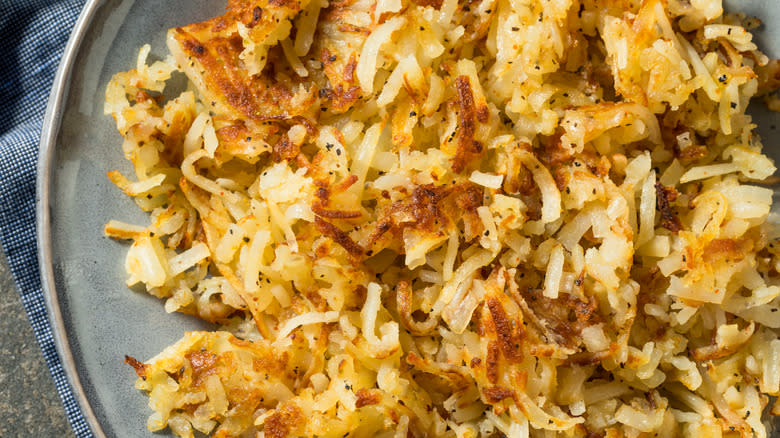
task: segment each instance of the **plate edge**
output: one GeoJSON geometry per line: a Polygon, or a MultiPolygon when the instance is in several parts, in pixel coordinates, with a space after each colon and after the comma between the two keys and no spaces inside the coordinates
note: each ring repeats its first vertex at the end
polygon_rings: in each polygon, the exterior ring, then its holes
{"type": "Polygon", "coordinates": [[[52,329],[53,340],[67,380],[71,387],[73,394],[92,433],[99,438],[107,438],[88,400],[80,379],[65,331],[65,327],[56,290],[52,262],[52,248],[49,205],[50,199],[50,178],[55,145],[61,122],[61,107],[68,94],[64,88],[70,78],[76,55],[81,46],[86,31],[103,0],[87,0],[74,26],[64,50],[51,88],[43,121],[39,145],[36,181],[36,232],[37,250],[40,278],[49,322],[52,329]]]}

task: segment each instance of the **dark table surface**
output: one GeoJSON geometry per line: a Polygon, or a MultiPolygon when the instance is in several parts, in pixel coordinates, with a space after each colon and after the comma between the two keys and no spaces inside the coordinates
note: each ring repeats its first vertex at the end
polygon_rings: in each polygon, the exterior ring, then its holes
{"type": "Polygon", "coordinates": [[[25,313],[17,290],[8,267],[4,254],[0,251],[0,437],[6,438],[25,437],[74,437],[65,415],[64,410],[25,313]]]}

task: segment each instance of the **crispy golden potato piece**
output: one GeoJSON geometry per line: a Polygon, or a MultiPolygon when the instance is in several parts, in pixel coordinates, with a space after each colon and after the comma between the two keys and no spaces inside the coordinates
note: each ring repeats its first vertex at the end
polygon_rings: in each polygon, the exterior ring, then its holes
{"type": "Polygon", "coordinates": [[[276,62],[281,55],[270,48],[289,35],[291,26],[290,22],[306,5],[306,1],[271,0],[267,1],[236,1],[230,3],[224,15],[205,21],[171,29],[168,34],[168,46],[180,68],[196,86],[204,102],[210,105],[212,112],[237,118],[244,117],[258,122],[288,119],[306,114],[315,98],[310,86],[292,77],[285,70],[279,71],[282,63],[276,62]]]}

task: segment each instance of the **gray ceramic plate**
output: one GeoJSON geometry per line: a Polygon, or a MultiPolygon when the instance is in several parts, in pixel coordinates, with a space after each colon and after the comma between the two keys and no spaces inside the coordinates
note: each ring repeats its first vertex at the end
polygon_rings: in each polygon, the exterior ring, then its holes
{"type": "MultiPolygon", "coordinates": [[[[126,289],[123,263],[127,246],[102,237],[104,223],[113,218],[140,224],[147,224],[146,216],[106,178],[106,172],[116,168],[128,175],[132,170],[120,151],[121,140],[111,117],[103,114],[104,89],[113,73],[134,68],[137,49],[146,42],[152,44],[152,55],[162,59],[166,53],[164,39],[167,28],[216,16],[224,6],[225,0],[106,0],[88,1],[68,44],[51,93],[41,138],[38,183],[38,233],[42,279],[59,352],[77,398],[96,437],[151,437],[144,424],[150,412],[146,405],[147,398],[132,388],[135,377],[130,367],[122,364],[125,353],[145,360],[179,339],[185,331],[200,328],[200,322],[182,315],[167,315],[156,298],[126,289]]],[[[780,4],[773,0],[733,0],[745,13],[763,18],[765,25],[756,33],[760,46],[771,56],[780,57],[780,4]]],[[[772,131],[773,123],[780,127],[780,116],[761,114],[760,104],[753,107],[762,123],[760,130],[768,153],[780,162],[778,134],[772,131]]]]}
{"type": "Polygon", "coordinates": [[[143,225],[149,221],[134,203],[107,180],[106,172],[114,168],[131,175],[133,170],[121,154],[121,140],[111,117],[102,114],[106,84],[114,73],[134,68],[137,51],[145,42],[153,45],[152,57],[166,57],[165,34],[168,28],[201,20],[220,13],[226,2],[203,0],[104,0],[87,2],[68,44],[52,89],[41,142],[38,189],[38,225],[41,271],[59,352],[78,400],[96,437],[151,437],[145,423],[149,413],[146,396],[133,389],[134,373],[123,362],[125,353],[146,360],[180,338],[184,332],[201,327],[197,320],[179,314],[167,315],[158,299],[124,287],[124,255],[128,246],[103,237],[102,228],[112,218],[143,225]]]}

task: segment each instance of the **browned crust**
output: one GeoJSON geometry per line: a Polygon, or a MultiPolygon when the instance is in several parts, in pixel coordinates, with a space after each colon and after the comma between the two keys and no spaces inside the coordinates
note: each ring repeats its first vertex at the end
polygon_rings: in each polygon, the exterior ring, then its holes
{"type": "Polygon", "coordinates": [[[394,228],[394,222],[390,216],[386,216],[377,221],[375,228],[369,236],[368,243],[369,247],[371,246],[385,235],[386,233],[394,228]]]}
{"type": "Polygon", "coordinates": [[[723,239],[715,239],[710,242],[703,248],[702,261],[708,265],[718,262],[735,263],[744,259],[745,255],[750,253],[753,249],[753,241],[749,239],[732,239],[727,238],[723,239]]]}
{"type": "Polygon", "coordinates": [[[474,139],[476,127],[476,112],[474,98],[469,78],[465,74],[455,78],[455,86],[457,97],[459,127],[458,128],[458,141],[456,153],[452,161],[452,169],[454,173],[459,173],[465,170],[468,165],[476,155],[480,154],[482,150],[482,145],[474,139]]]}
{"type": "Polygon", "coordinates": [[[571,364],[575,365],[584,366],[595,365],[600,363],[612,355],[611,351],[602,351],[594,353],[588,352],[582,352],[574,354],[570,356],[566,359],[566,364],[571,364]]]}
{"type": "Polygon", "coordinates": [[[264,84],[260,86],[249,79],[239,64],[238,54],[243,50],[241,38],[236,34],[230,37],[214,37],[206,43],[200,41],[186,29],[181,27],[175,29],[177,39],[181,44],[182,50],[189,56],[197,60],[206,72],[203,77],[209,89],[218,90],[219,97],[224,99],[230,106],[248,118],[260,121],[277,120],[284,120],[290,116],[284,109],[284,102],[288,102],[292,96],[289,90],[278,84],[264,84]]]}
{"type": "Polygon", "coordinates": [[[665,228],[674,233],[676,233],[682,229],[682,226],[678,217],[673,210],[670,203],[677,199],[679,193],[672,187],[666,187],[658,181],[655,186],[656,190],[656,206],[661,215],[660,225],[665,228]]]}
{"type": "Polygon", "coordinates": [[[519,327],[513,327],[500,301],[495,297],[488,297],[486,303],[493,321],[498,337],[498,341],[501,351],[509,363],[522,363],[523,355],[520,347],[523,341],[524,335],[524,331],[519,327]]]}
{"type": "Polygon", "coordinates": [[[344,67],[344,71],[343,76],[344,80],[351,83],[355,81],[355,77],[354,75],[357,65],[357,61],[356,54],[352,53],[344,67]]]}
{"type": "Polygon", "coordinates": [[[326,180],[315,180],[314,184],[318,186],[314,194],[316,197],[311,204],[311,210],[318,216],[330,219],[339,219],[348,220],[363,217],[363,213],[358,210],[351,210],[329,207],[331,194],[343,193],[349,189],[357,180],[357,175],[351,174],[338,182],[333,184],[326,180]]]}
{"type": "Polygon", "coordinates": [[[277,408],[274,413],[264,420],[264,432],[266,437],[273,438],[284,438],[290,435],[291,431],[295,430],[298,426],[304,423],[306,419],[301,409],[296,405],[292,403],[284,403],[277,408]]]}
{"type": "Polygon", "coordinates": [[[514,391],[508,388],[497,386],[483,388],[482,392],[485,397],[486,401],[492,404],[498,403],[507,398],[516,399],[516,395],[514,391]]]}
{"type": "Polygon", "coordinates": [[[375,227],[368,239],[368,245],[372,245],[380,239],[384,234],[393,229],[399,230],[406,226],[411,226],[419,230],[432,231],[450,223],[439,204],[452,192],[452,188],[428,185],[416,186],[408,198],[394,202],[376,223],[375,227]],[[396,223],[394,217],[401,212],[411,215],[414,219],[414,223],[396,223]]]}
{"type": "Polygon", "coordinates": [[[396,297],[398,312],[402,323],[408,330],[415,326],[411,313],[413,299],[411,285],[409,281],[403,280],[399,282],[396,293],[396,297]]]}
{"type": "Polygon", "coordinates": [[[468,225],[467,229],[468,231],[464,236],[465,240],[471,240],[483,231],[483,225],[476,210],[483,204],[483,189],[471,183],[458,186],[454,194],[455,202],[457,217],[462,218],[463,222],[468,225]]]}
{"type": "Polygon", "coordinates": [[[717,345],[711,345],[703,347],[697,348],[690,351],[692,358],[698,362],[702,362],[719,359],[730,355],[737,351],[741,346],[741,345],[730,348],[718,348],[717,345]]]}
{"type": "Polygon", "coordinates": [[[352,240],[348,234],[332,224],[324,220],[320,216],[315,216],[315,227],[319,232],[328,237],[341,246],[352,256],[356,258],[359,258],[363,256],[364,252],[363,248],[352,240]]]}
{"type": "Polygon", "coordinates": [[[487,123],[489,119],[489,109],[486,104],[483,104],[477,108],[476,113],[476,119],[481,123],[487,123]]]}
{"type": "Polygon", "coordinates": [[[259,23],[262,18],[262,10],[259,6],[255,6],[252,10],[252,17],[251,21],[247,24],[247,27],[251,28],[255,27],[259,23]]]}
{"type": "Polygon", "coordinates": [[[284,352],[281,354],[275,354],[269,353],[253,359],[253,369],[261,370],[278,375],[283,373],[290,359],[290,356],[288,352],[284,352]]]}
{"type": "Polygon", "coordinates": [[[340,32],[351,33],[357,33],[362,34],[368,36],[371,32],[371,30],[365,27],[354,25],[349,23],[345,23],[340,25],[338,29],[340,32]]]}
{"type": "Polygon", "coordinates": [[[497,341],[490,341],[487,346],[487,349],[485,361],[485,366],[486,378],[490,383],[495,384],[498,382],[499,372],[499,360],[500,348],[497,341]]]}
{"type": "Polygon", "coordinates": [[[361,408],[365,406],[374,405],[379,404],[381,400],[381,395],[378,391],[372,390],[365,388],[360,388],[356,393],[357,398],[355,404],[356,408],[361,408]]]}
{"type": "Polygon", "coordinates": [[[192,386],[199,386],[205,378],[217,372],[218,371],[216,366],[218,357],[217,355],[207,350],[198,350],[186,354],[185,357],[189,362],[192,369],[192,386]]]}
{"type": "Polygon", "coordinates": [[[598,304],[596,299],[592,298],[587,301],[583,301],[573,295],[565,294],[554,300],[544,296],[540,290],[530,288],[521,292],[522,297],[529,307],[529,311],[533,312],[534,316],[543,322],[545,329],[550,331],[564,346],[572,348],[580,344],[581,331],[586,327],[604,321],[598,311],[598,304]]]}
{"type": "Polygon", "coordinates": [[[440,10],[441,7],[443,3],[443,0],[414,0],[414,3],[420,6],[425,7],[432,6],[435,10],[440,10]]]}
{"type": "Polygon", "coordinates": [[[290,9],[296,10],[300,10],[300,4],[299,0],[268,0],[268,4],[278,7],[286,7],[290,9]]]}
{"type": "Polygon", "coordinates": [[[294,159],[300,152],[300,147],[290,141],[289,137],[285,132],[281,137],[272,147],[272,157],[275,163],[282,162],[281,161],[294,159]]]}
{"type": "Polygon", "coordinates": [[[385,234],[392,232],[394,237],[408,227],[421,231],[431,233],[449,229],[451,225],[461,220],[468,224],[467,228],[471,234],[465,236],[466,241],[474,238],[482,229],[482,224],[475,209],[482,205],[482,189],[471,182],[449,186],[435,186],[431,184],[421,185],[414,188],[408,197],[394,202],[384,209],[364,244],[369,249],[382,239],[385,234]],[[395,218],[412,216],[413,221],[399,222],[395,218]]]}
{"type": "MultiPolygon", "coordinates": [[[[215,158],[220,159],[224,157],[239,156],[258,156],[265,152],[265,150],[255,150],[256,146],[252,144],[252,134],[245,124],[240,121],[220,128],[215,132],[219,141],[219,146],[215,153],[215,158]]],[[[276,127],[272,127],[269,133],[276,131],[276,127]]],[[[181,149],[179,146],[178,153],[181,156],[181,149]]]]}
{"type": "Polygon", "coordinates": [[[334,191],[339,192],[344,192],[356,182],[358,181],[358,177],[354,174],[350,174],[337,183],[332,186],[334,191]]]}
{"type": "Polygon", "coordinates": [[[327,218],[340,219],[352,219],[362,217],[362,213],[360,211],[338,210],[331,210],[323,208],[319,203],[313,203],[311,207],[313,212],[317,215],[323,217],[327,218]]]}
{"type": "Polygon", "coordinates": [[[356,79],[354,74],[357,64],[357,58],[353,52],[345,62],[340,60],[327,49],[323,48],[320,52],[320,60],[323,65],[323,69],[332,87],[320,89],[320,96],[331,100],[329,109],[336,113],[343,113],[350,109],[360,97],[361,93],[361,89],[356,83],[356,79]]]}
{"type": "Polygon", "coordinates": [[[303,102],[298,99],[292,99],[299,84],[304,83],[311,85],[311,80],[283,80],[276,76],[276,70],[285,69],[286,64],[275,62],[283,56],[276,46],[268,52],[264,70],[254,75],[249,74],[240,56],[244,49],[243,40],[235,28],[239,24],[247,25],[252,35],[261,38],[270,33],[280,22],[294,17],[301,9],[300,0],[270,0],[266,2],[231,1],[224,15],[206,21],[172,29],[172,36],[178,44],[182,56],[176,60],[190,68],[185,68],[186,74],[201,78],[203,83],[197,82],[207,104],[211,102],[214,110],[236,112],[249,119],[261,122],[286,120],[311,111],[315,98],[316,87],[306,87],[311,89],[303,102]]]}
{"type": "Polygon", "coordinates": [[[327,181],[323,180],[318,180],[314,182],[318,187],[315,193],[316,199],[312,200],[311,208],[314,213],[321,217],[333,219],[353,219],[363,217],[363,212],[356,210],[347,210],[335,208],[328,208],[332,193],[342,193],[349,189],[358,179],[356,175],[350,174],[342,180],[335,184],[331,184],[327,181]]]}
{"type": "Polygon", "coordinates": [[[135,371],[139,378],[146,380],[147,377],[148,365],[147,365],[128,355],[125,355],[125,359],[124,363],[130,365],[135,371]]]}
{"type": "Polygon", "coordinates": [[[439,203],[450,193],[450,190],[443,188],[436,188],[428,185],[416,187],[413,192],[408,205],[408,209],[414,218],[418,228],[430,231],[432,231],[437,221],[445,221],[446,217],[439,207],[439,203]]]}

